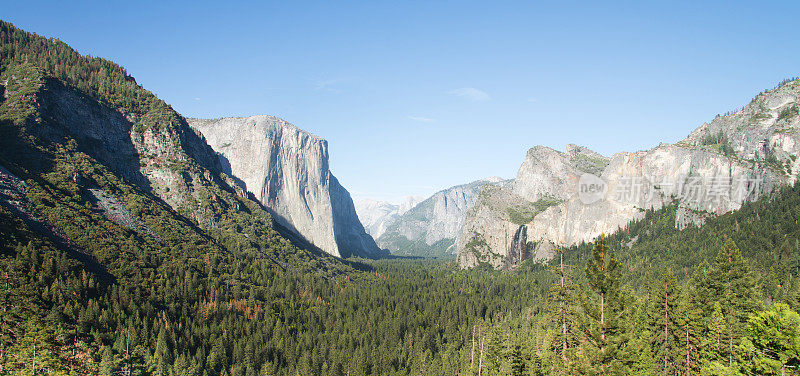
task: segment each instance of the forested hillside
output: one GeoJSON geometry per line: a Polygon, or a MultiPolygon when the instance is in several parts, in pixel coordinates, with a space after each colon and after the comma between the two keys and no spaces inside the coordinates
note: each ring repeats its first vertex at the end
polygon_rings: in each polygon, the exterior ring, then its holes
{"type": "Polygon", "coordinates": [[[483,268],[461,270],[452,262],[403,260],[345,261],[303,248],[282,236],[263,207],[227,181],[204,156],[208,151],[185,134],[185,121],[163,102],[139,86],[118,66],[102,59],[83,57],[64,44],[21,31],[6,23],[0,23],[0,322],[0,374],[21,375],[515,375],[584,374],[588,375],[797,374],[800,363],[800,334],[798,264],[800,236],[800,186],[787,187],[740,210],[708,221],[703,227],[676,231],[673,207],[651,212],[619,233],[570,249],[548,265],[526,262],[510,273],[483,268]],[[175,159],[141,156],[131,159],[91,140],[85,131],[113,133],[119,124],[129,124],[133,134],[161,139],[175,159]],[[80,105],[75,117],[64,117],[63,98],[80,105]],[[163,186],[148,185],[159,174],[170,177],[163,186]],[[132,120],[114,123],[114,112],[132,120]]]}
{"type": "MultiPolygon", "coordinates": [[[[763,291],[769,298],[781,299],[780,284],[787,276],[796,275],[800,266],[800,191],[795,187],[786,187],[776,193],[754,202],[745,204],[740,210],[709,219],[702,227],[691,226],[679,231],[675,225],[676,208],[672,205],[660,210],[648,210],[643,220],[633,222],[620,231],[608,236],[607,241],[609,245],[620,250],[617,258],[629,268],[624,280],[640,291],[654,273],[671,268],[679,282],[686,281],[707,260],[711,261],[729,238],[741,249],[743,256],[751,261],[753,269],[758,270],[763,277],[763,291]]],[[[591,243],[565,250],[568,258],[578,263],[583,263],[591,252],[591,243]]]]}
{"type": "MultiPolygon", "coordinates": [[[[634,222],[617,233],[597,239],[594,243],[566,249],[551,264],[552,271],[559,279],[552,287],[548,303],[534,320],[523,318],[492,325],[490,335],[522,336],[521,342],[535,349],[519,358],[543,374],[566,374],[769,375],[796,374],[800,352],[800,318],[797,314],[800,302],[800,186],[796,185],[746,205],[740,210],[709,220],[704,226],[677,230],[675,226],[675,208],[671,206],[657,211],[648,211],[644,219],[634,222]]],[[[520,344],[511,342],[499,347],[509,357],[520,344]]],[[[497,366],[514,367],[510,360],[497,366]]]]}
{"type": "MultiPolygon", "coordinates": [[[[626,260],[636,258],[605,241],[594,243],[588,265],[567,261],[565,289],[559,286],[559,268],[527,263],[517,271],[463,270],[444,262],[387,260],[360,265],[361,271],[329,278],[318,273],[272,272],[267,264],[253,265],[239,256],[215,264],[220,274],[209,276],[210,266],[193,267],[186,262],[166,263],[155,271],[127,281],[109,281],[93,275],[47,241],[38,239],[4,211],[2,235],[19,243],[3,261],[6,288],[3,295],[5,331],[3,367],[21,369],[35,358],[43,369],[77,369],[108,374],[112,371],[136,374],[440,374],[476,374],[479,366],[486,375],[525,374],[661,374],[666,363],[669,374],[697,374],[704,367],[753,369],[778,364],[778,368],[798,358],[790,352],[798,333],[791,324],[798,305],[797,263],[786,260],[775,291],[767,288],[770,274],[762,272],[756,259],[743,257],[733,241],[711,242],[700,268],[679,282],[673,267],[651,270],[634,285],[636,270],[626,260]],[[748,357],[755,349],[783,351],[780,364],[764,356],[748,357]],[[606,316],[617,319],[599,325],[599,293],[605,294],[606,316]],[[772,338],[774,326],[788,331],[786,338],[772,338]],[[33,340],[42,341],[36,358],[31,351],[33,340]],[[748,324],[748,317],[762,311],[755,322],[748,324]],[[566,324],[567,336],[561,336],[562,324],[566,324]],[[608,339],[599,340],[605,330],[608,339]],[[611,355],[602,355],[601,346],[611,355]]],[[[752,211],[731,213],[732,220],[754,216],[790,223],[798,209],[799,188],[787,189],[771,200],[752,204],[752,211]]],[[[715,235],[710,231],[675,233],[676,242],[715,235]]],[[[776,247],[772,240],[754,233],[763,246],[776,247]]],[[[741,228],[746,231],[769,223],[757,220],[741,228]]]]}

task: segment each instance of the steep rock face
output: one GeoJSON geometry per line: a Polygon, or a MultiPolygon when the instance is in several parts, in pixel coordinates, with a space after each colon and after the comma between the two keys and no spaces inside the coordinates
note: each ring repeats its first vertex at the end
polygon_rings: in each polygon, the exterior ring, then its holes
{"type": "Polygon", "coordinates": [[[452,187],[438,192],[413,207],[388,226],[387,230],[377,240],[379,245],[395,253],[414,256],[431,256],[435,257],[452,256],[456,250],[454,246],[456,239],[462,230],[467,210],[474,204],[482,187],[488,185],[504,185],[508,183],[498,177],[491,177],[466,184],[452,187]]]}
{"type": "Polygon", "coordinates": [[[684,140],[674,145],[662,144],[650,150],[633,153],[617,153],[609,160],[584,148],[568,145],[566,153],[560,153],[545,147],[534,147],[528,153],[513,183],[507,189],[486,189],[469,213],[458,244],[460,266],[473,267],[484,261],[496,268],[513,268],[517,262],[526,258],[550,259],[555,245],[569,245],[590,241],[602,233],[609,233],[644,215],[644,210],[660,208],[673,202],[677,203],[676,226],[701,225],[706,218],[740,208],[742,204],[774,190],[779,185],[793,182],[798,171],[797,155],[800,150],[800,81],[795,80],[758,95],[752,102],[736,113],[718,117],[696,129],[684,140]],[[543,205],[542,198],[551,198],[557,201],[554,205],[543,205]],[[520,246],[520,236],[523,232],[527,245],[520,246]],[[518,207],[538,203],[526,211],[518,207]]]}
{"type": "Polygon", "coordinates": [[[754,200],[763,193],[772,191],[776,185],[784,183],[786,179],[768,167],[746,162],[740,162],[712,152],[663,144],[649,151],[634,153],[617,153],[600,177],[608,184],[607,194],[595,203],[587,203],[577,195],[560,205],[549,208],[536,217],[527,225],[532,238],[567,245],[590,241],[600,234],[612,232],[631,221],[643,217],[645,209],[659,209],[675,200],[679,201],[679,221],[702,225],[703,213],[717,215],[740,208],[743,203],[754,200]]]}
{"type": "Polygon", "coordinates": [[[564,153],[544,146],[537,146],[530,149],[513,182],[505,187],[484,187],[476,203],[467,213],[463,230],[457,242],[458,256],[461,266],[474,266],[481,262],[486,262],[497,268],[510,268],[527,258],[545,259],[549,257],[550,248],[542,248],[540,253],[530,253],[527,248],[528,230],[522,227],[538,214],[547,208],[569,199],[575,192],[579,178],[583,173],[600,171],[609,163],[607,158],[588,149],[570,144],[564,153]],[[520,234],[524,234],[526,242],[520,244],[520,234]]]}
{"type": "Polygon", "coordinates": [[[190,126],[204,136],[210,146],[217,152],[222,168],[236,180],[240,186],[250,192],[265,206],[269,208],[279,223],[299,234],[319,248],[330,254],[343,257],[353,256],[374,257],[380,254],[380,250],[358,220],[351,197],[329,170],[327,142],[278,118],[270,116],[254,116],[245,118],[225,118],[212,120],[189,119],[190,126]]]}
{"type": "Polygon", "coordinates": [[[797,156],[800,152],[800,148],[798,122],[800,118],[800,79],[787,82],[772,90],[761,93],[739,111],[727,116],[717,116],[712,122],[701,125],[678,145],[714,150],[729,154],[735,154],[739,159],[765,162],[777,168],[786,170],[791,181],[794,181],[798,166],[797,156]]]}
{"type": "Polygon", "coordinates": [[[535,146],[528,151],[525,159],[518,171],[517,175],[510,187],[513,193],[529,201],[534,202],[543,198],[555,198],[563,200],[571,196],[575,188],[575,182],[582,173],[600,173],[608,163],[608,158],[586,148],[570,144],[566,148],[566,152],[560,152],[545,146],[535,146]]]}
{"type": "Polygon", "coordinates": [[[153,98],[154,107],[163,106],[144,115],[126,112],[119,108],[112,108],[54,78],[47,77],[36,67],[21,65],[12,68],[6,74],[4,95],[13,102],[17,100],[18,93],[33,89],[32,102],[28,104],[31,110],[38,114],[36,121],[40,126],[29,128],[30,132],[43,140],[58,143],[67,142],[67,146],[90,155],[141,189],[152,193],[163,200],[176,211],[205,228],[213,227],[215,219],[221,208],[230,205],[218,192],[226,186],[215,173],[220,167],[210,147],[190,129],[185,120],[162,102],[153,98]]]}
{"type": "Polygon", "coordinates": [[[497,269],[506,266],[511,262],[508,251],[513,243],[513,237],[522,225],[513,222],[507,209],[513,207],[518,203],[527,202],[524,198],[513,193],[511,189],[486,185],[481,191],[473,207],[468,210],[466,214],[464,227],[456,243],[458,260],[460,265],[470,267],[475,266],[482,262],[487,262],[497,269]],[[500,257],[487,257],[487,255],[494,255],[497,250],[503,250],[504,254],[500,257]]]}
{"type": "Polygon", "coordinates": [[[0,66],[0,160],[0,202],[4,218],[13,220],[10,234],[23,233],[31,239],[40,239],[67,253],[104,281],[135,276],[142,267],[148,269],[174,261],[202,264],[215,260],[247,259],[273,270],[346,270],[331,257],[277,225],[268,211],[223,173],[216,154],[169,105],[141,86],[122,67],[100,58],[82,56],[62,42],[22,31],[0,20],[0,50],[3,56],[0,66]]]}
{"type": "Polygon", "coordinates": [[[380,237],[393,222],[403,214],[423,200],[423,198],[416,196],[409,196],[400,204],[394,204],[384,201],[369,199],[359,199],[355,200],[355,208],[358,215],[368,234],[376,239],[380,237]]]}

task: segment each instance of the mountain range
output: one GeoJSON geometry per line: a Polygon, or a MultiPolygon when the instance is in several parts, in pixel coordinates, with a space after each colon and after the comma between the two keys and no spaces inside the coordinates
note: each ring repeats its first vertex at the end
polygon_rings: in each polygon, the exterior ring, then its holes
{"type": "Polygon", "coordinates": [[[737,209],[782,185],[793,184],[797,168],[800,85],[797,80],[786,80],[773,89],[762,92],[740,110],[716,118],[694,130],[687,138],[674,144],[663,143],[649,150],[617,153],[609,158],[584,147],[568,144],[563,152],[544,146],[535,146],[527,152],[515,178],[507,181],[491,178],[445,189],[403,211],[390,204],[377,202],[358,206],[359,215],[380,247],[394,254],[427,257],[457,257],[461,267],[473,267],[483,263],[502,269],[514,268],[526,259],[545,261],[553,257],[557,249],[591,241],[600,234],[609,234],[644,216],[646,210],[677,204],[676,228],[702,225],[708,218],[737,209]],[[581,190],[590,187],[593,182],[604,189],[589,202],[581,190]]]}
{"type": "Polygon", "coordinates": [[[407,196],[401,204],[395,204],[385,201],[364,198],[355,200],[355,208],[358,215],[368,234],[377,240],[386,230],[387,226],[393,222],[400,216],[423,200],[421,196],[407,196]]]}
{"type": "Polygon", "coordinates": [[[675,227],[701,226],[707,218],[738,209],[745,203],[753,201],[783,185],[794,184],[798,170],[797,156],[800,151],[800,79],[785,80],[775,88],[761,93],[739,111],[715,119],[698,127],[685,139],[675,144],[661,144],[650,150],[618,153],[608,158],[581,147],[569,144],[563,153],[544,146],[531,148],[512,183],[505,187],[484,187],[476,203],[468,212],[458,243],[458,259],[461,267],[474,267],[484,262],[496,268],[510,269],[527,259],[549,260],[558,248],[592,241],[597,236],[614,232],[634,220],[643,218],[648,209],[658,209],[670,204],[678,205],[675,227]],[[599,188],[598,192],[591,192],[593,186],[599,188]]]}
{"type": "MultiPolygon", "coordinates": [[[[327,142],[279,118],[265,115],[239,118],[187,119],[142,87],[120,67],[101,59],[84,60],[66,45],[28,34],[6,33],[20,38],[12,43],[43,51],[53,48],[80,61],[77,69],[41,55],[45,66],[13,62],[13,55],[4,61],[3,92],[4,119],[19,125],[23,135],[39,140],[34,144],[63,144],[86,155],[135,188],[155,197],[202,232],[216,230],[230,215],[230,208],[244,218],[263,211],[281,234],[302,249],[343,257],[379,258],[388,254],[431,257],[456,257],[463,268],[487,263],[496,268],[513,268],[526,259],[549,260],[557,248],[586,242],[603,233],[610,233],[643,216],[644,211],[678,202],[677,228],[702,224],[708,217],[734,210],[779,186],[793,183],[798,164],[798,80],[790,80],[757,96],[742,109],[704,124],[677,144],[663,144],[646,151],[617,153],[609,158],[577,145],[568,145],[564,153],[542,145],[530,148],[514,180],[491,178],[445,189],[424,200],[413,199],[398,207],[376,202],[357,205],[329,169],[327,142]],[[604,189],[602,197],[587,203],[581,192],[589,179],[604,189]]],[[[98,208],[127,206],[126,199],[75,172],[74,181],[86,195],[94,196],[98,208]]],[[[3,167],[11,173],[28,169],[25,162],[6,161],[3,167]]],[[[125,223],[137,223],[137,217],[125,214],[125,223]]],[[[135,225],[141,231],[148,226],[135,225]]]]}
{"type": "MultiPolygon", "coordinates": [[[[361,207],[359,214],[362,218],[371,219],[378,225],[377,231],[371,234],[376,240],[379,246],[397,255],[424,257],[438,257],[453,258],[456,253],[455,242],[462,229],[467,210],[475,203],[481,188],[485,185],[502,185],[506,182],[497,176],[448,188],[437,192],[430,197],[419,201],[408,209],[391,213],[386,216],[377,216],[373,210],[388,206],[385,204],[361,207]]],[[[367,228],[375,226],[367,224],[367,228]]]]}

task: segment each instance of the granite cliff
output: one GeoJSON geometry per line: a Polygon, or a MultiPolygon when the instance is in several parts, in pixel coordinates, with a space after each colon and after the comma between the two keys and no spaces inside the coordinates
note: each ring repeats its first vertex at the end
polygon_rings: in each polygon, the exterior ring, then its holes
{"type": "Polygon", "coordinates": [[[270,116],[254,116],[245,118],[199,119],[188,119],[190,126],[201,135],[216,152],[223,171],[234,179],[241,188],[254,195],[256,199],[268,208],[278,222],[329,254],[342,257],[356,256],[367,257],[377,257],[382,253],[373,239],[365,231],[357,216],[351,196],[329,170],[327,141],[300,129],[284,120],[270,116]]]}
{"type": "Polygon", "coordinates": [[[569,145],[564,153],[540,146],[530,149],[512,184],[506,187],[485,187],[473,208],[468,211],[464,228],[458,240],[458,257],[461,267],[472,267],[485,262],[496,268],[513,268],[525,259],[545,260],[551,258],[556,246],[567,246],[590,241],[600,234],[612,232],[643,215],[646,209],[657,209],[672,203],[677,205],[676,226],[701,225],[706,218],[734,210],[783,184],[793,183],[798,170],[797,156],[800,148],[800,80],[786,81],[774,89],[761,93],[741,110],[715,119],[699,127],[685,139],[675,144],[663,144],[646,151],[617,153],[609,159],[581,147],[569,145]]]}
{"type": "Polygon", "coordinates": [[[239,257],[277,271],[295,269],[322,271],[340,269],[334,259],[275,223],[272,215],[227,174],[214,151],[173,108],[137,83],[122,67],[101,58],[83,56],[62,42],[22,31],[7,23],[0,21],[0,170],[0,208],[4,219],[15,223],[5,230],[49,243],[85,265],[104,280],[111,281],[123,275],[159,274],[156,269],[174,263],[184,263],[193,270],[206,268],[208,275],[218,273],[219,258],[239,257]],[[108,265],[123,266],[110,273],[108,265]]]}
{"type": "Polygon", "coordinates": [[[551,247],[527,247],[529,237],[525,224],[531,221],[540,213],[569,199],[573,194],[578,180],[582,173],[599,173],[608,163],[608,158],[586,148],[569,144],[564,153],[544,146],[537,146],[529,149],[515,179],[504,187],[484,187],[475,204],[467,213],[464,227],[457,242],[459,262],[464,266],[473,266],[482,261],[480,255],[493,255],[503,253],[503,257],[492,257],[490,263],[496,267],[510,267],[527,258],[546,259],[550,257],[551,247]],[[515,250],[508,253],[502,250],[515,250]]]}

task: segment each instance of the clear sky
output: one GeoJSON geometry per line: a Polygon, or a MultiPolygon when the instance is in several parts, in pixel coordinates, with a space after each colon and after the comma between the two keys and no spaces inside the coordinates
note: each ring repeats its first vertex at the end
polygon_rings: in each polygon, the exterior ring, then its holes
{"type": "Polygon", "coordinates": [[[800,73],[800,2],[679,1],[610,3],[602,2],[509,2],[415,1],[316,2],[284,1],[266,3],[188,2],[40,2],[27,0],[3,2],[0,18],[29,31],[63,40],[82,53],[107,58],[124,66],[140,83],[188,117],[213,117],[273,114],[329,140],[332,171],[355,197],[398,201],[405,195],[428,195],[442,188],[489,176],[514,177],[527,149],[539,143],[561,150],[567,142],[583,145],[607,155],[650,148],[661,142],[675,142],[718,113],[741,107],[760,91],[800,73]]]}

